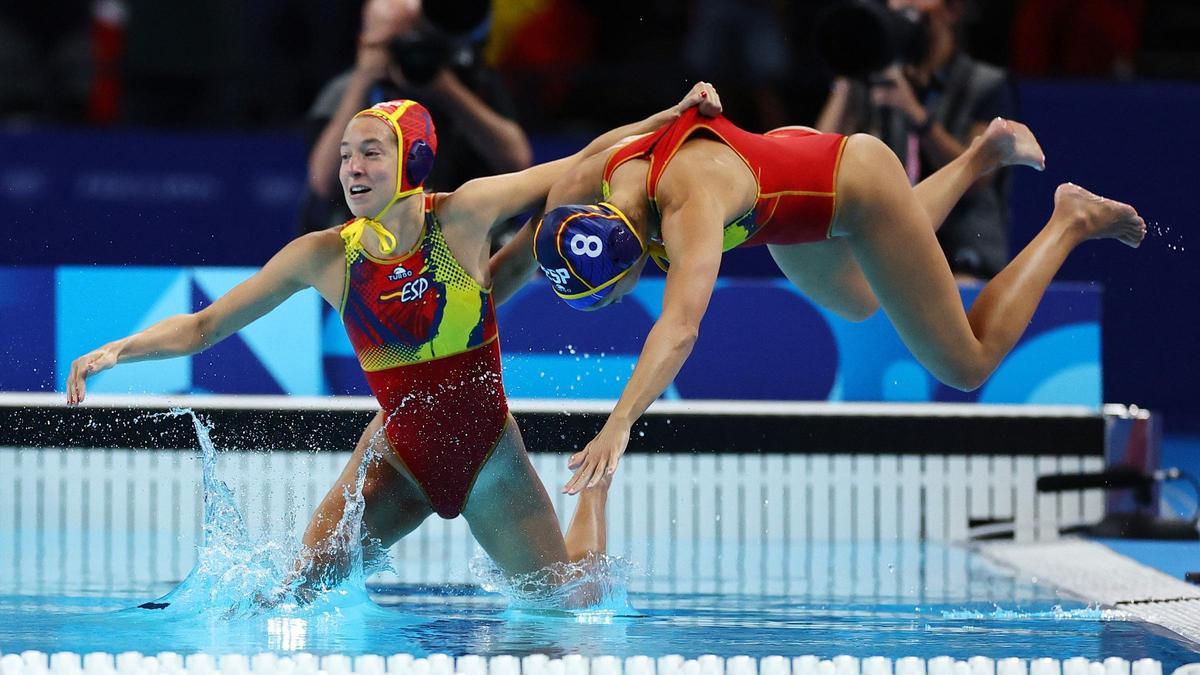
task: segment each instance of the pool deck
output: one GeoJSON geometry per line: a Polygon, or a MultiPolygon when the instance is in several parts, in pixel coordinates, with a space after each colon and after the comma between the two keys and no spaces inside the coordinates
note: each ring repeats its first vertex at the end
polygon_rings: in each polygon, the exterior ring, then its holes
{"type": "Polygon", "coordinates": [[[1069,538],[1058,541],[1026,544],[1006,543],[985,544],[979,547],[980,552],[989,559],[1015,570],[1017,574],[1036,577],[1038,581],[1052,584],[1086,601],[1114,607],[1139,618],[1164,627],[1192,641],[1200,642],[1200,587],[1183,581],[1181,573],[1175,575],[1170,572],[1200,562],[1200,542],[1101,542],[1069,538]]]}

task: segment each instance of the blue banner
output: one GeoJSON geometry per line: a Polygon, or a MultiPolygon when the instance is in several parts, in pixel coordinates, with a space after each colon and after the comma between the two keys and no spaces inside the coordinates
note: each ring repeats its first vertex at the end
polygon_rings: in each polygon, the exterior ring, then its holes
{"type": "MultiPolygon", "coordinates": [[[[723,279],[717,286],[692,355],[668,391],[666,398],[839,401],[976,401],[990,403],[1076,404],[1097,407],[1102,403],[1100,314],[1101,292],[1088,284],[1057,284],[1050,289],[1020,343],[981,389],[966,394],[939,384],[909,353],[882,312],[861,323],[849,323],[814,305],[782,279],[723,279]]],[[[14,391],[62,390],[73,359],[109,341],[137,331],[170,315],[198,311],[251,275],[255,268],[64,267],[0,270],[0,332],[7,365],[0,370],[0,389],[14,391]]],[[[91,378],[89,392],[111,393],[369,394],[337,313],[307,289],[235,335],[194,357],[122,365],[91,378]]],[[[499,309],[506,389],[515,398],[617,398],[630,375],[646,335],[660,311],[664,279],[645,278],[627,300],[601,312],[583,313],[566,308],[539,278],[499,309]]],[[[962,288],[964,303],[970,305],[977,290],[962,288]]]]}
{"type": "Polygon", "coordinates": [[[298,233],[298,209],[304,192],[306,151],[301,138],[288,135],[209,133],[172,134],[141,131],[40,130],[25,132],[4,131],[0,137],[0,264],[16,265],[109,264],[118,265],[261,264],[298,233]]]}

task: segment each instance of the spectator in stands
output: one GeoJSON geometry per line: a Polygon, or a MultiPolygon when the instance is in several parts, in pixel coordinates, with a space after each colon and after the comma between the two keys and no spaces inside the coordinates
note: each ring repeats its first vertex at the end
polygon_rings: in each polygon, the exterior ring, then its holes
{"type": "Polygon", "coordinates": [[[480,49],[488,28],[490,9],[489,0],[440,0],[421,6],[420,0],[368,0],[364,6],[362,28],[355,67],[326,84],[309,113],[314,134],[309,159],[308,194],[302,215],[303,231],[317,231],[345,221],[351,216],[338,185],[339,143],[347,123],[356,112],[378,101],[405,98],[421,101],[438,121],[439,157],[426,184],[433,191],[452,191],[471,178],[521,170],[532,165],[532,153],[524,131],[513,119],[513,105],[498,75],[481,62],[480,49]]]}
{"type": "MultiPolygon", "coordinates": [[[[966,0],[889,0],[890,10],[915,12],[926,25],[924,55],[916,64],[895,64],[869,78],[869,84],[838,77],[815,126],[823,132],[842,133],[866,132],[881,138],[898,155],[914,185],[963,153],[972,141],[996,117],[1012,118],[1015,113],[1015,98],[1010,78],[1004,70],[972,59],[959,45],[958,31],[966,0]]],[[[955,207],[938,233],[938,239],[957,278],[992,278],[1009,260],[1010,190],[1008,171],[1003,170],[982,179],[955,207]]]]}

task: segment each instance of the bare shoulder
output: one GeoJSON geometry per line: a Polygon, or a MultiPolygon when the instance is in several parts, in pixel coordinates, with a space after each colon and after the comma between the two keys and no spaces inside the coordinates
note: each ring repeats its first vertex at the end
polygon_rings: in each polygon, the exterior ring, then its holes
{"type": "Polygon", "coordinates": [[[432,193],[433,213],[439,224],[444,228],[456,228],[462,226],[477,226],[482,224],[486,227],[489,223],[484,222],[489,215],[486,211],[488,193],[486,179],[474,179],[465,183],[458,189],[452,192],[432,193]]]}
{"type": "Polygon", "coordinates": [[[344,245],[340,234],[341,226],[330,228],[308,233],[296,238],[286,246],[284,250],[291,250],[296,255],[311,259],[315,262],[344,256],[344,245]]]}
{"type": "Polygon", "coordinates": [[[302,285],[314,287],[327,302],[336,307],[335,303],[341,294],[345,271],[345,250],[339,226],[305,234],[291,241],[267,266],[279,264],[280,273],[288,275],[302,285]]]}
{"type": "Polygon", "coordinates": [[[474,257],[474,251],[480,247],[486,248],[490,241],[490,231],[495,219],[494,213],[490,208],[487,200],[482,198],[471,189],[471,180],[458,190],[448,193],[437,193],[433,195],[433,214],[451,250],[462,259],[470,259],[474,257]]]}
{"type": "Polygon", "coordinates": [[[302,235],[285,245],[267,264],[263,269],[275,269],[279,273],[313,286],[320,286],[320,280],[332,270],[340,272],[345,256],[343,242],[338,228],[332,228],[302,235]]]}

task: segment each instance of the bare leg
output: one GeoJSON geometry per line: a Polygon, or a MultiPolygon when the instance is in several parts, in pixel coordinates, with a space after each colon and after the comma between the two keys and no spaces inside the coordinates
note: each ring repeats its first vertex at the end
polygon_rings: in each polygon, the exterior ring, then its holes
{"type": "Polygon", "coordinates": [[[859,134],[848,139],[838,179],[838,191],[843,200],[832,233],[847,238],[859,264],[889,318],[912,353],[940,381],[964,390],[975,389],[989,376],[1024,331],[1045,290],[1071,250],[1089,238],[1115,238],[1133,247],[1140,243],[1146,225],[1130,206],[1098,197],[1075,186],[1063,185],[1056,194],[1054,212],[1045,227],[1001,273],[986,285],[968,313],[964,312],[950,269],[936,241],[929,214],[915,196],[895,155],[877,139],[859,134]]]}
{"type": "MultiPolygon", "coordinates": [[[[964,153],[914,187],[913,196],[926,213],[931,227],[936,231],[965,192],[983,176],[1004,166],[1025,165],[1041,170],[1044,166],[1044,155],[1034,136],[1024,124],[998,118],[991,123],[985,133],[974,139],[964,153]]],[[[875,312],[879,303],[856,261],[851,247],[846,240],[836,238],[822,242],[787,246],[769,246],[772,257],[786,277],[808,297],[818,304],[851,321],[865,320],[875,312]]]]}
{"type": "Polygon", "coordinates": [[[583,490],[579,495],[576,508],[565,536],[565,544],[569,559],[574,563],[593,553],[606,553],[606,503],[612,476],[606,476],[595,487],[583,490]]]}
{"type": "Polygon", "coordinates": [[[343,516],[346,504],[345,493],[353,494],[357,488],[358,470],[369,446],[377,455],[368,465],[363,487],[364,510],[362,528],[362,541],[375,537],[386,548],[418,527],[433,511],[427,499],[391,451],[382,434],[376,434],[385,417],[380,411],[364,431],[353,454],[340,475],[312,516],[304,534],[305,557],[297,563],[297,572],[312,564],[306,575],[310,580],[337,581],[346,575],[349,562],[344,542],[336,542],[336,528],[343,516]]]}
{"type": "MultiPolygon", "coordinates": [[[[582,493],[565,542],[560,530],[550,498],[529,460],[516,424],[511,418],[499,444],[481,471],[472,490],[463,513],[476,539],[501,570],[509,577],[533,572],[553,564],[582,559],[590,552],[603,552],[605,544],[605,503],[609,481],[582,493]]],[[[574,591],[569,603],[581,607],[590,605],[599,600],[597,588],[587,583],[574,591]]]]}
{"type": "Polygon", "coordinates": [[[862,321],[871,316],[879,308],[879,303],[854,257],[853,251],[847,239],[835,237],[824,241],[784,246],[768,245],[769,252],[783,274],[810,300],[849,321],[862,321]]]}
{"type": "Polygon", "coordinates": [[[468,498],[463,513],[475,538],[501,570],[510,576],[532,572],[548,565],[568,561],[568,555],[551,500],[529,460],[515,422],[511,418],[497,447],[481,470],[468,498]]]}

